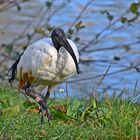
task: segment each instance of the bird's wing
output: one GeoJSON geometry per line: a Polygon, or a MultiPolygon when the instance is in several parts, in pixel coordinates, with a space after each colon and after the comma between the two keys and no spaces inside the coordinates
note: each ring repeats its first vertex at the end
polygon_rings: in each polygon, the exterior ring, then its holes
{"type": "Polygon", "coordinates": [[[42,40],[40,40],[35,43],[31,44],[25,51],[23,55],[22,55],[17,67],[17,76],[19,80],[19,89],[23,87],[25,84],[26,83],[33,84],[31,83],[35,82],[39,84],[45,84],[42,82],[46,82],[46,84],[54,78],[55,78],[55,69],[57,58],[57,51],[53,46],[46,42],[42,40]]]}

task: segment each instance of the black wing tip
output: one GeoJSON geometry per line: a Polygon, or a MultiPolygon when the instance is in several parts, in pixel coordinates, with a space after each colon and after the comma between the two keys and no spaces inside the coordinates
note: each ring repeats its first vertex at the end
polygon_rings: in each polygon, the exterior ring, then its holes
{"type": "Polygon", "coordinates": [[[17,66],[20,60],[20,59],[24,52],[23,52],[13,64],[9,70],[8,71],[8,82],[11,84],[14,80],[16,76],[17,70],[17,66]]]}

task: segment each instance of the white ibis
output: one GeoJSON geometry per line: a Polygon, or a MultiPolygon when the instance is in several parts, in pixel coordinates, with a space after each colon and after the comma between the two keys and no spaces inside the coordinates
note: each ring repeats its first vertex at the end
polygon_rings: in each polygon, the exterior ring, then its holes
{"type": "Polygon", "coordinates": [[[74,42],[66,38],[66,36],[63,30],[59,28],[56,28],[52,30],[51,38],[44,38],[33,43],[26,48],[26,49],[19,57],[11,67],[9,70],[8,74],[9,82],[12,83],[12,81],[16,78],[16,76],[19,81],[18,88],[24,90],[26,95],[34,99],[39,105],[42,113],[41,122],[43,122],[43,115],[45,111],[47,114],[48,120],[52,119],[51,118],[46,102],[49,97],[51,90],[59,84],[60,84],[72,76],[77,72],[79,75],[79,65],[78,67],[79,59],[79,54],[76,46],[74,42]],[[30,87],[34,85],[42,85],[48,87],[47,94],[43,97],[38,94],[31,92],[30,87]]]}

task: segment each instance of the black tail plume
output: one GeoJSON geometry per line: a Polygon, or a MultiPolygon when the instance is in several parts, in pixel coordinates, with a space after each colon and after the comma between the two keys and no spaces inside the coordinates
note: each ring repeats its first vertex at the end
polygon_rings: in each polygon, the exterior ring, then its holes
{"type": "Polygon", "coordinates": [[[12,81],[14,81],[16,74],[17,70],[17,66],[19,62],[21,57],[23,54],[23,52],[17,59],[14,63],[10,68],[8,71],[8,81],[11,85],[12,83],[12,81]]]}

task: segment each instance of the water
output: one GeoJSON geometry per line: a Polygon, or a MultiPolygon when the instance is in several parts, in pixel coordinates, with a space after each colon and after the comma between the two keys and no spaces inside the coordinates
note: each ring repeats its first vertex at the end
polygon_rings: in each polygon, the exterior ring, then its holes
{"type": "MultiPolygon", "coordinates": [[[[111,73],[121,70],[128,67],[132,63],[136,64],[139,63],[140,57],[140,53],[139,44],[132,45],[131,52],[124,49],[119,49],[104,51],[83,52],[80,58],[91,58],[97,61],[90,64],[84,65],[80,64],[81,69],[82,73],[78,76],[74,76],[76,78],[69,80],[72,81],[76,79],[77,82],[71,82],[68,89],[70,94],[77,96],[80,90],[81,93],[87,91],[88,89],[87,93],[91,92],[91,89],[96,86],[101,78],[99,75],[104,74],[112,60],[115,56],[120,57],[120,61],[114,61],[113,65],[109,71],[111,73]],[[99,60],[107,60],[104,62],[99,60]],[[75,92],[75,89],[77,89],[79,91],[75,92]],[[81,79],[87,79],[85,80],[79,80],[81,79]]],[[[6,43],[10,43],[16,38],[20,35],[23,36],[28,33],[32,33],[43,13],[46,9],[44,5],[45,0],[23,3],[21,6],[22,10],[18,12],[15,8],[10,9],[0,14],[0,44],[6,43]]],[[[99,11],[107,10],[116,18],[120,16],[129,8],[130,4],[137,0],[105,0],[107,1],[99,0],[94,0],[90,6],[89,6],[87,11],[83,14],[81,19],[87,28],[81,30],[78,35],[81,39],[82,44],[85,44],[93,38],[107,26],[109,22],[105,16],[99,11]]],[[[47,17],[49,13],[45,16],[41,24],[44,28],[48,24],[55,26],[59,26],[67,31],[68,28],[79,14],[82,9],[88,1],[82,0],[78,0],[76,1],[72,0],[68,5],[61,9],[48,21],[47,17]]],[[[140,19],[133,26],[127,27],[127,26],[103,39],[103,40],[96,44],[91,46],[89,50],[91,49],[95,50],[101,48],[108,48],[114,46],[119,46],[133,42],[135,42],[140,35],[139,29],[140,27],[140,19]]],[[[139,78],[139,73],[137,73],[135,69],[130,69],[132,70],[122,72],[112,75],[106,77],[103,81],[99,89],[106,89],[122,91],[124,88],[128,88],[128,91],[133,91],[136,82],[139,78]]],[[[24,38],[15,43],[15,51],[21,51],[23,44],[28,40],[24,38]]],[[[103,35],[109,34],[111,32],[116,28],[121,26],[122,24],[121,22],[117,22],[117,23],[106,31],[103,35]]],[[[63,1],[60,0],[55,3],[56,7],[62,3],[63,1]]],[[[33,41],[41,37],[40,35],[36,35],[33,39],[33,41]]],[[[137,91],[139,92],[139,88],[140,84],[138,83],[137,91]]],[[[65,83],[59,87],[65,88],[65,83]]],[[[83,45],[77,44],[79,49],[83,45]]],[[[11,64],[11,60],[8,64],[11,64]]],[[[131,15],[128,16],[131,17],[131,15]]]]}

